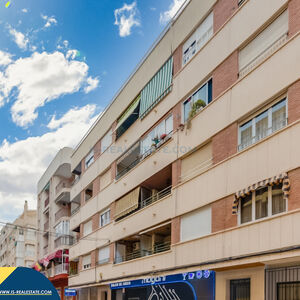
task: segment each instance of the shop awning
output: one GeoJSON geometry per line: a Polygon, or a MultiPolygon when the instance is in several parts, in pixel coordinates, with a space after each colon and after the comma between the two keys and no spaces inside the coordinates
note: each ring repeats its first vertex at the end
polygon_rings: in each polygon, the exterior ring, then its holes
{"type": "Polygon", "coordinates": [[[232,214],[237,214],[238,210],[239,201],[240,199],[245,197],[250,194],[257,189],[262,187],[276,185],[282,183],[282,188],[284,199],[288,199],[290,190],[290,182],[287,173],[282,173],[282,174],[260,181],[244,189],[239,191],[236,193],[232,208],[232,214]]]}
{"type": "Polygon", "coordinates": [[[125,196],[117,201],[116,204],[115,218],[117,219],[123,216],[124,216],[138,208],[139,202],[140,187],[137,188],[125,196]]]}
{"type": "Polygon", "coordinates": [[[139,116],[142,118],[165,96],[171,91],[172,80],[173,76],[173,57],[171,57],[154,76],[148,83],[144,88],[141,93],[141,100],[139,116]]]}

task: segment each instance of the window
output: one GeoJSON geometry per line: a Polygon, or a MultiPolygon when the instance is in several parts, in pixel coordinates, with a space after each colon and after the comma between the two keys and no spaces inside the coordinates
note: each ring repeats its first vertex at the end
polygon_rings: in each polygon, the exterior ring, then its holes
{"type": "Polygon", "coordinates": [[[230,280],[230,300],[250,300],[250,279],[239,279],[237,280],[230,280]]]}
{"type": "Polygon", "coordinates": [[[70,233],[70,231],[69,220],[64,220],[66,221],[61,221],[55,228],[56,237],[59,237],[65,235],[69,235],[70,233]]]}
{"type": "Polygon", "coordinates": [[[185,215],[181,218],[181,241],[191,240],[192,239],[201,237],[207,235],[211,233],[211,207],[207,206],[185,215]]]}
{"type": "Polygon", "coordinates": [[[300,299],[300,282],[286,282],[282,283],[278,283],[277,286],[277,290],[278,300],[292,300],[290,299],[296,300],[300,299]]]}
{"type": "Polygon", "coordinates": [[[184,65],[199,51],[210,38],[213,34],[213,13],[211,13],[201,24],[187,41],[184,43],[183,48],[183,65],[184,65]]]}
{"type": "Polygon", "coordinates": [[[283,194],[282,187],[282,182],[281,184],[260,188],[240,200],[241,202],[240,222],[241,224],[278,214],[286,211],[286,201],[283,194]]]}
{"type": "Polygon", "coordinates": [[[85,202],[89,201],[93,196],[93,184],[91,184],[85,189],[84,194],[85,198],[85,202]]]}
{"type": "Polygon", "coordinates": [[[24,235],[24,230],[23,229],[19,229],[19,235],[24,235]]]}
{"type": "Polygon", "coordinates": [[[287,114],[286,99],[283,99],[278,103],[272,106],[249,121],[248,121],[239,127],[239,150],[244,149],[254,143],[266,137],[276,131],[286,126],[287,124],[287,114]]]}
{"type": "Polygon", "coordinates": [[[101,214],[100,215],[100,227],[102,227],[106,225],[110,222],[110,209],[107,210],[101,214]]]}
{"type": "Polygon", "coordinates": [[[288,27],[288,11],[286,10],[274,21],[239,52],[239,75],[243,76],[249,72],[258,65],[265,59],[271,55],[287,40],[288,27]]]}
{"type": "Polygon", "coordinates": [[[35,230],[33,229],[28,228],[26,232],[26,239],[29,240],[35,240],[36,236],[35,235],[35,230]]]}
{"type": "Polygon", "coordinates": [[[211,79],[202,86],[190,97],[184,102],[184,122],[185,122],[189,119],[189,115],[193,105],[197,100],[203,100],[206,104],[206,105],[210,103],[212,100],[212,79],[211,79]]]}
{"type": "Polygon", "coordinates": [[[140,150],[142,155],[150,152],[152,146],[157,147],[159,147],[173,131],[173,116],[171,115],[168,117],[160,123],[149,133],[147,135],[141,142],[141,148],[140,150]]]}
{"type": "Polygon", "coordinates": [[[111,128],[101,140],[101,153],[105,152],[108,147],[109,149],[109,147],[112,143],[112,131],[111,128]]]}
{"type": "Polygon", "coordinates": [[[98,264],[103,264],[109,262],[110,256],[110,247],[108,246],[106,247],[104,247],[99,249],[98,258],[98,264]]]}
{"type": "Polygon", "coordinates": [[[89,254],[90,255],[83,256],[82,261],[82,263],[83,269],[87,269],[91,268],[91,255],[89,254]]]}
{"type": "Polygon", "coordinates": [[[92,231],[92,220],[89,221],[83,225],[83,235],[85,236],[91,233],[92,231]]]}
{"type": "Polygon", "coordinates": [[[85,168],[87,169],[94,161],[94,150],[91,150],[89,154],[86,156],[85,161],[85,168]]]}

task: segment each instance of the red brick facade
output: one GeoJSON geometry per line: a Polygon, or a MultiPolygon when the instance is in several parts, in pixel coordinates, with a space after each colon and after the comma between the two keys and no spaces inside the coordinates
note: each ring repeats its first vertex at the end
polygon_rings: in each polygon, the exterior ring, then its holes
{"type": "Polygon", "coordinates": [[[182,45],[180,45],[175,51],[173,54],[173,76],[174,76],[179,72],[182,67],[182,45]]]}
{"type": "Polygon", "coordinates": [[[292,123],[297,120],[300,119],[300,80],[299,80],[291,86],[288,90],[288,122],[289,124],[292,123]]]}
{"type": "Polygon", "coordinates": [[[98,229],[99,227],[99,213],[96,213],[92,218],[92,231],[94,231],[98,229]]]}
{"type": "Polygon", "coordinates": [[[100,156],[101,152],[101,141],[98,141],[94,147],[94,160],[95,160],[100,156]]]}
{"type": "Polygon", "coordinates": [[[91,253],[91,265],[92,269],[94,267],[96,267],[97,261],[97,250],[93,250],[91,253]]]}
{"type": "Polygon", "coordinates": [[[237,152],[238,134],[238,127],[237,123],[235,123],[224,129],[213,137],[212,142],[213,163],[215,164],[229,157],[237,152]]]}
{"type": "Polygon", "coordinates": [[[300,168],[293,170],[288,173],[290,181],[290,194],[288,202],[288,209],[289,211],[293,210],[298,209],[300,208],[300,168]]]}
{"type": "Polygon", "coordinates": [[[181,173],[181,160],[178,160],[172,163],[172,185],[173,187],[177,185],[179,182],[180,177],[181,173]]]}
{"type": "Polygon", "coordinates": [[[238,7],[238,0],[219,0],[216,4],[214,8],[214,32],[218,31],[227,20],[231,17],[234,12],[238,7]]]}
{"type": "Polygon", "coordinates": [[[171,228],[171,243],[172,245],[177,243],[180,242],[180,217],[177,217],[172,219],[171,228]]]}
{"type": "Polygon", "coordinates": [[[82,207],[85,203],[85,198],[84,191],[81,191],[80,196],[80,203],[82,207]]]}
{"type": "Polygon", "coordinates": [[[178,129],[178,128],[181,123],[181,114],[182,108],[182,104],[181,102],[179,103],[175,106],[174,106],[172,110],[173,118],[173,129],[174,131],[178,129]]]}
{"type": "Polygon", "coordinates": [[[213,71],[213,99],[215,99],[233,84],[235,83],[238,78],[238,50],[233,53],[213,71]]]}
{"type": "Polygon", "coordinates": [[[116,162],[113,162],[111,165],[111,177],[112,181],[114,181],[116,173],[116,162]]]}
{"type": "Polygon", "coordinates": [[[100,179],[98,176],[93,182],[93,197],[99,193],[100,191],[100,179]]]}
{"type": "Polygon", "coordinates": [[[230,195],[232,196],[229,196],[212,203],[212,232],[222,231],[223,230],[237,226],[237,217],[236,215],[232,215],[232,206],[234,199],[234,195],[230,195]]]}
{"type": "Polygon", "coordinates": [[[293,0],[289,1],[288,9],[289,11],[289,36],[292,36],[297,33],[300,29],[300,1],[298,0],[293,0]]]}
{"type": "Polygon", "coordinates": [[[110,249],[110,262],[113,263],[114,261],[114,255],[115,245],[116,244],[112,243],[109,245],[110,249]]]}

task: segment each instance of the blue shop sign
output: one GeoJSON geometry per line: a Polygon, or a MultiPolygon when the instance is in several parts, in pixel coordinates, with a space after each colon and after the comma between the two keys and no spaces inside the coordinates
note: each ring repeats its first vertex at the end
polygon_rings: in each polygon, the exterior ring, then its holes
{"type": "Polygon", "coordinates": [[[66,288],[65,291],[65,296],[76,296],[77,294],[77,293],[76,289],[72,289],[66,288]]]}

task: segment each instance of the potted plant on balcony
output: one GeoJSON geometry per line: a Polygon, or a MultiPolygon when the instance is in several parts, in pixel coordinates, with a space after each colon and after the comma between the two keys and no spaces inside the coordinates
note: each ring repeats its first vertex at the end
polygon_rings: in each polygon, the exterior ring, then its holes
{"type": "Polygon", "coordinates": [[[163,133],[162,135],[161,133],[160,140],[164,140],[166,138],[167,134],[163,133]]]}
{"type": "Polygon", "coordinates": [[[200,99],[197,100],[193,102],[195,103],[192,104],[191,111],[190,110],[189,115],[187,123],[187,128],[190,128],[191,126],[191,119],[201,110],[206,106],[206,102],[204,100],[200,99]]]}

